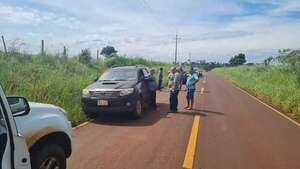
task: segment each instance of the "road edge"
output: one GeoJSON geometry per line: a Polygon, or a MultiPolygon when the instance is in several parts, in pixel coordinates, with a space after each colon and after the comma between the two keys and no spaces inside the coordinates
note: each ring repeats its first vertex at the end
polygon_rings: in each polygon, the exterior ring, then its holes
{"type": "Polygon", "coordinates": [[[300,127],[300,123],[294,119],[290,117],[284,113],[280,111],[272,106],[268,104],[262,100],[256,97],[244,89],[239,86],[239,85],[232,81],[224,77],[213,72],[212,72],[214,75],[220,77],[225,81],[231,84],[237,89],[247,95],[251,97],[257,101],[270,109],[274,111],[278,114],[291,122],[297,126],[300,127]]]}
{"type": "Polygon", "coordinates": [[[84,122],[77,125],[73,127],[72,126],[72,130],[76,130],[83,127],[87,125],[91,122],[95,120],[94,119],[90,119],[90,120],[84,122]]]}

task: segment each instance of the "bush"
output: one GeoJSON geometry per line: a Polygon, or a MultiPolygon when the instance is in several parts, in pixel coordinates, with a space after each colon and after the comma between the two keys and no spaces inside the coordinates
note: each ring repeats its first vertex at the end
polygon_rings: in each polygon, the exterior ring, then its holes
{"type": "Polygon", "coordinates": [[[91,58],[91,53],[89,49],[83,49],[81,52],[81,53],[78,57],[80,63],[87,65],[91,64],[92,56],[91,58]]]}
{"type": "Polygon", "coordinates": [[[300,62],[296,62],[295,67],[295,69],[297,80],[300,87],[300,62]]]}

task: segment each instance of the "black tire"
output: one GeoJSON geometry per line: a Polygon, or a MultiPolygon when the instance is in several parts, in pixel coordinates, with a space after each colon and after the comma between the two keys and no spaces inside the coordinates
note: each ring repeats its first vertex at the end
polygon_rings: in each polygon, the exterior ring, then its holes
{"type": "Polygon", "coordinates": [[[138,119],[142,117],[144,112],[144,108],[143,104],[142,99],[138,99],[140,100],[137,100],[135,108],[134,112],[133,110],[133,115],[135,119],[138,119]]]}
{"type": "MultiPolygon", "coordinates": [[[[64,151],[63,148],[55,144],[51,144],[49,145],[45,145],[36,149],[31,155],[31,161],[32,169],[44,169],[43,167],[51,164],[50,163],[50,162],[55,163],[53,164],[59,168],[57,169],[66,169],[66,156],[64,151]]],[[[53,169],[55,168],[54,166],[53,169]]]]}

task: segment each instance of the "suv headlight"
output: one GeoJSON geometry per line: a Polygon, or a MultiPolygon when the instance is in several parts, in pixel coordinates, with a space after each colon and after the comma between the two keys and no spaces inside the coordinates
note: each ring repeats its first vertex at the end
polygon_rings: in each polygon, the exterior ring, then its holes
{"type": "Polygon", "coordinates": [[[134,88],[130,88],[126,89],[122,89],[120,92],[120,96],[124,96],[132,94],[134,92],[134,88]]]}
{"type": "Polygon", "coordinates": [[[89,95],[89,90],[87,89],[83,89],[82,91],[82,95],[85,96],[89,96],[90,94],[89,95]]]}

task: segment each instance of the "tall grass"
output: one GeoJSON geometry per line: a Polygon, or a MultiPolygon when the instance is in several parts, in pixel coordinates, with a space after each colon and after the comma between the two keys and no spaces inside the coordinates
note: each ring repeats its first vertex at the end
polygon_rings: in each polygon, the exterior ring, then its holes
{"type": "Polygon", "coordinates": [[[297,81],[297,77],[295,71],[289,66],[269,66],[258,65],[254,66],[243,66],[227,68],[220,68],[214,69],[214,72],[225,77],[225,78],[229,79],[244,89],[250,92],[255,95],[259,98],[280,109],[287,113],[288,115],[297,120],[300,121],[300,87],[297,81]]]}
{"type": "Polygon", "coordinates": [[[70,58],[62,57],[58,55],[52,55],[48,54],[43,56],[37,55],[30,55],[12,52],[7,55],[0,51],[0,83],[4,89],[7,95],[17,95],[26,97],[31,101],[53,104],[64,108],[68,113],[69,118],[74,125],[86,120],[85,116],[81,109],[80,100],[82,94],[82,90],[101,74],[107,67],[115,66],[143,64],[156,69],[159,67],[165,67],[167,72],[168,64],[157,62],[151,62],[141,58],[132,59],[121,57],[117,57],[109,59],[104,62],[98,62],[94,61],[90,64],[86,65],[79,62],[77,57],[70,58]]]}

